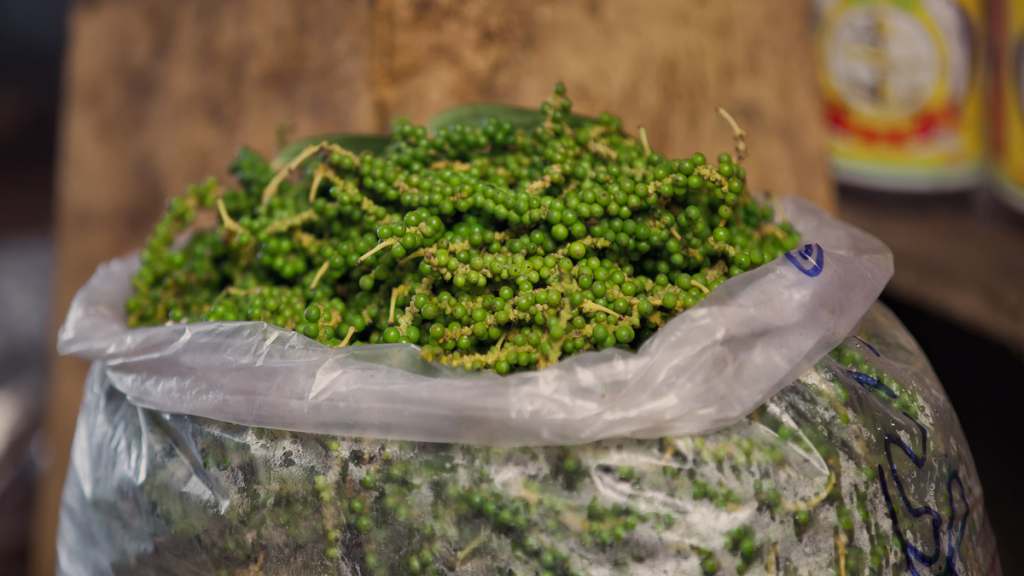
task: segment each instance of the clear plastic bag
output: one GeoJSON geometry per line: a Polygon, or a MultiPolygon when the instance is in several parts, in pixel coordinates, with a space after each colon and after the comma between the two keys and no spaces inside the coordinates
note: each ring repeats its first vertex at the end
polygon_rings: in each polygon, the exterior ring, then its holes
{"type": "Polygon", "coordinates": [[[493,373],[468,373],[425,362],[414,345],[402,344],[327,348],[297,333],[259,322],[182,324],[126,330],[122,304],[129,295],[135,259],[118,259],[101,267],[74,300],[59,339],[60,352],[105,361],[110,381],[139,406],[243,424],[315,433],[391,439],[495,445],[577,444],[617,437],[653,438],[714,430],[736,422],[788,384],[841,341],[877,297],[892,274],[892,254],[882,243],[857,229],[830,218],[804,201],[788,198],[779,208],[809,242],[804,248],[727,281],[694,308],[668,322],[635,353],[617,349],[578,354],[545,369],[501,377],[493,373]]]}
{"type": "Polygon", "coordinates": [[[331,350],[295,334],[258,323],[196,324],[125,330],[120,311],[134,264],[127,259],[105,265],[76,298],[60,338],[61,351],[95,359],[78,421],[62,506],[58,549],[61,574],[763,574],[1000,573],[975,470],[954,413],[919,348],[890,312],[876,306],[857,324],[891,274],[891,254],[876,240],[794,201],[783,207],[810,244],[760,268],[730,280],[698,306],[666,324],[637,354],[609,351],[579,355],[546,370],[503,378],[443,370],[420,361],[413,347],[394,345],[331,350]]]}

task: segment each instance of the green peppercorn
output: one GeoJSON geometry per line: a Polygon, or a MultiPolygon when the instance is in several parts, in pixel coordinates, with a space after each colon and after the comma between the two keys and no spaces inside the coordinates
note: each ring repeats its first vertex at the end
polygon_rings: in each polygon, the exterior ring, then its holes
{"type": "MultiPolygon", "coordinates": [[[[672,315],[692,306],[726,279],[769,261],[798,243],[796,231],[784,221],[766,235],[775,213],[745,192],[745,168],[728,154],[719,154],[712,170],[701,152],[684,159],[666,159],[622,131],[621,121],[610,115],[578,123],[562,85],[540,108],[545,120],[537,129],[521,129],[493,118],[476,125],[454,125],[434,133],[405,121],[395,123],[389,148],[379,153],[350,154],[338,147],[307,150],[307,159],[291,173],[278,173],[253,151],[243,150],[231,167],[241,188],[217,196],[220,185],[211,179],[173,200],[145,246],[125,309],[130,326],[202,320],[259,320],[290,329],[330,346],[409,343],[421,345],[424,357],[470,370],[491,369],[500,374],[543,367],[567,355],[614,346],[635,349],[672,315]],[[190,227],[198,211],[216,206],[219,228],[197,231],[181,248],[174,238],[190,227]],[[313,190],[313,175],[328,176],[313,190]]],[[[914,411],[913,403],[903,399],[899,408],[914,411]]]]}
{"type": "Polygon", "coordinates": [[[633,329],[627,325],[623,325],[616,328],[615,333],[615,337],[619,344],[629,344],[634,339],[635,335],[633,329]]]}
{"type": "Polygon", "coordinates": [[[360,515],[356,517],[354,525],[356,529],[359,533],[365,534],[369,532],[372,528],[372,522],[368,516],[364,515],[360,515]]]}

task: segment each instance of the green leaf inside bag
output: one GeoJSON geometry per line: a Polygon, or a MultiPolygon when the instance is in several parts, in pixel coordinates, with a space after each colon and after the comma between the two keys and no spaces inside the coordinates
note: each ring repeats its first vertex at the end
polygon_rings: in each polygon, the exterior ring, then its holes
{"type": "MultiPolygon", "coordinates": [[[[444,111],[430,119],[425,126],[434,134],[439,130],[457,125],[479,125],[490,118],[511,123],[516,128],[531,129],[543,123],[545,115],[536,109],[506,105],[484,103],[459,106],[444,111]]],[[[389,134],[323,134],[308,137],[292,142],[280,150],[272,161],[272,166],[277,169],[286,164],[308,146],[325,141],[337,144],[355,153],[368,152],[376,154],[382,153],[392,141],[389,134]]],[[[594,118],[580,115],[571,115],[569,125],[577,126],[596,121],[594,118]]]]}
{"type": "MultiPolygon", "coordinates": [[[[457,125],[478,125],[490,118],[508,122],[516,128],[531,129],[543,123],[545,116],[537,109],[498,104],[481,103],[454,107],[435,116],[427,122],[427,128],[433,133],[442,128],[446,128],[457,125]]],[[[570,125],[576,126],[595,121],[594,118],[578,115],[572,115],[569,121],[570,125]]]]}

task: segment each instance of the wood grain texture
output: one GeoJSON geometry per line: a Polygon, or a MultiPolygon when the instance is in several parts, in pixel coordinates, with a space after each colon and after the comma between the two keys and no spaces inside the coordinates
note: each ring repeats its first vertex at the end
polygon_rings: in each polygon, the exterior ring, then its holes
{"type": "MultiPolygon", "coordinates": [[[[65,75],[65,95],[59,160],[54,317],[60,322],[75,291],[87,280],[99,263],[138,247],[172,195],[208,175],[221,175],[240,142],[268,152],[275,147],[279,127],[288,126],[297,134],[314,132],[326,126],[369,132],[378,126],[366,82],[370,74],[370,38],[365,32],[370,21],[368,0],[302,2],[301,6],[272,0],[209,2],[194,0],[177,2],[109,0],[77,3],[71,16],[65,75]]],[[[39,492],[34,530],[33,573],[53,575],[57,511],[86,365],[77,359],[55,357],[51,393],[44,423],[50,465],[39,492]]]]}
{"type": "Polygon", "coordinates": [[[887,289],[892,295],[930,310],[939,316],[950,318],[969,328],[1005,344],[1020,354],[1024,354],[1024,260],[1019,256],[1024,243],[1024,219],[1016,217],[984,195],[970,197],[926,198],[851,192],[842,195],[839,204],[840,216],[883,240],[893,250],[896,266],[895,274],[887,289]]]}
{"type": "Polygon", "coordinates": [[[556,1],[468,3],[459,1],[385,0],[376,14],[379,46],[377,63],[382,105],[389,116],[406,116],[418,122],[458,102],[497,101],[533,106],[549,94],[555,81],[564,80],[577,110],[586,113],[609,111],[622,114],[627,130],[645,127],[653,147],[670,155],[687,155],[699,149],[711,154],[733,150],[730,129],[714,111],[721,105],[734,115],[749,135],[750,157],[747,164],[753,190],[805,196],[830,209],[835,207],[827,164],[827,148],[813,72],[813,55],[805,2],[778,2],[645,0],[640,2],[556,1]]]}
{"type": "MultiPolygon", "coordinates": [[[[644,125],[655,148],[677,156],[700,149],[712,154],[732,148],[730,132],[714,111],[721,104],[733,113],[749,133],[751,183],[756,190],[803,195],[830,209],[835,205],[827,175],[825,135],[819,119],[805,2],[751,2],[747,0],[519,1],[315,0],[295,4],[265,0],[206,2],[199,0],[82,0],[72,10],[66,64],[57,207],[57,269],[54,315],[60,321],[73,295],[99,263],[139,246],[169,197],[209,175],[222,175],[239,144],[269,153],[275,149],[282,126],[294,137],[329,131],[379,132],[400,114],[421,121],[455,104],[487,100],[535,106],[559,79],[566,82],[580,112],[621,111],[629,130],[644,125]]],[[[76,359],[54,358],[54,381],[45,422],[50,463],[36,515],[34,573],[53,574],[56,518],[70,440],[86,367],[76,359]]]]}

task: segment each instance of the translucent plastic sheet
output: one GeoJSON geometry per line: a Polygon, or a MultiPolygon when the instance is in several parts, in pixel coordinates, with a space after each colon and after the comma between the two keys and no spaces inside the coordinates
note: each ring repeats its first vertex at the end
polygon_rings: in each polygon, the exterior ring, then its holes
{"type": "Polygon", "coordinates": [[[787,199],[778,210],[802,233],[806,246],[724,283],[699,305],[667,323],[635,353],[617,349],[579,354],[546,369],[500,377],[493,373],[466,373],[426,363],[413,345],[377,345],[330,349],[293,332],[257,322],[183,324],[128,330],[123,321],[123,303],[130,293],[134,259],[120,259],[102,266],[75,298],[59,337],[59,351],[104,362],[108,381],[138,406],[243,424],[305,432],[375,438],[510,446],[579,444],[610,438],[647,438],[712,431],[737,422],[789,383],[840,342],[873,303],[892,274],[892,254],[881,242],[857,229],[833,219],[801,200],[787,199]]]}
{"type": "MultiPolygon", "coordinates": [[[[59,556],[61,574],[201,575],[232,574],[661,575],[715,574],[800,575],[927,574],[998,575],[1000,570],[982,504],[982,493],[965,440],[940,384],[913,340],[889,311],[876,306],[839,347],[740,421],[708,435],[644,440],[609,440],[572,447],[493,447],[361,439],[274,430],[140,407],[119,389],[127,380],[123,363],[97,361],[91,370],[77,428],[61,513],[59,556]]],[[[144,382],[160,387],[188,365],[186,358],[144,382]]],[[[310,354],[310,348],[292,340],[297,354],[310,354]]]]}

